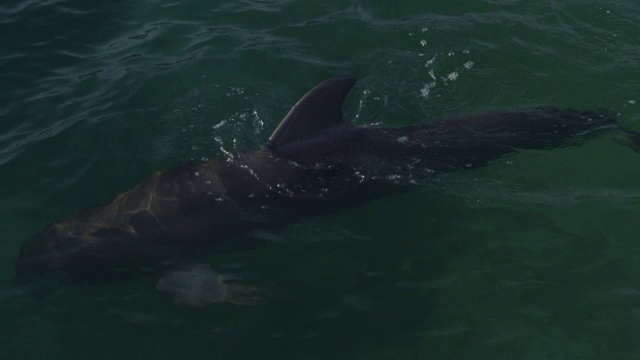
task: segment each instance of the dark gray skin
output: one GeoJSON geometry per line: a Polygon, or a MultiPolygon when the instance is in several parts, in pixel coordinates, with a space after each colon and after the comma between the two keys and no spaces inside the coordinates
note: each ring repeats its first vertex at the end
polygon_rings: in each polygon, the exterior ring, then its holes
{"type": "Polygon", "coordinates": [[[80,277],[107,274],[119,268],[131,269],[140,266],[161,266],[169,260],[200,255],[205,251],[239,250],[248,247],[237,235],[250,230],[283,224],[299,218],[349,206],[392,192],[405,190],[410,178],[430,176],[441,172],[480,166],[507,153],[523,149],[540,149],[574,145],[590,133],[614,129],[636,142],[639,136],[620,129],[613,118],[594,113],[552,108],[534,108],[452,118],[399,128],[385,128],[352,125],[343,120],[341,110],[344,99],[356,81],[352,76],[340,76],[326,81],[310,91],[295,106],[272,135],[268,144],[256,151],[224,158],[214,158],[202,164],[185,165],[156,173],[136,187],[117,196],[107,205],[82,211],[65,220],[49,225],[22,246],[16,265],[18,279],[55,271],[64,271],[80,277]]]}

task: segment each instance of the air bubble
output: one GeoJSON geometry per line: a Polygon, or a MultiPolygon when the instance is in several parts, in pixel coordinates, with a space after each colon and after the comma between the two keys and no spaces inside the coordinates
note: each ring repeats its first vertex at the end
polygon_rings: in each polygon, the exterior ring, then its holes
{"type": "Polygon", "coordinates": [[[420,91],[421,96],[425,98],[426,98],[429,96],[431,89],[433,89],[434,88],[436,84],[435,82],[431,82],[424,85],[424,86],[420,91]]]}

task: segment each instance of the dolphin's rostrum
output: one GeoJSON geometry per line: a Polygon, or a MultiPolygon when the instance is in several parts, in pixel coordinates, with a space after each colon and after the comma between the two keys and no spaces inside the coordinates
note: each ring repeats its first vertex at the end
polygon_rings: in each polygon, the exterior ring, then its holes
{"type": "Polygon", "coordinates": [[[392,128],[353,125],[342,118],[342,104],[356,81],[354,77],[346,75],[332,78],[317,86],[300,99],[270,137],[268,143],[256,151],[211,159],[201,164],[189,164],[156,173],[132,189],[118,195],[109,204],[81,211],[67,219],[51,224],[23,244],[16,265],[18,279],[53,271],[65,271],[78,277],[110,273],[118,269],[160,265],[169,260],[201,254],[203,250],[236,250],[252,244],[240,244],[242,237],[234,236],[249,230],[282,224],[301,217],[348,206],[406,187],[408,178],[431,176],[440,172],[479,166],[504,154],[522,149],[551,148],[576,144],[587,135],[605,129],[619,131],[635,141],[639,136],[620,129],[612,117],[592,112],[542,107],[448,118],[404,127],[392,128]]]}

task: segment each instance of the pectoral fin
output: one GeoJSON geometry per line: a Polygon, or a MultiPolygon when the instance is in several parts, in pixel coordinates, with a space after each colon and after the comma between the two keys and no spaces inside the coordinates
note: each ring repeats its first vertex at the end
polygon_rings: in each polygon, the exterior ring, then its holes
{"type": "Polygon", "coordinates": [[[175,303],[188,306],[201,307],[214,303],[227,302],[238,305],[257,305],[265,302],[264,298],[260,295],[261,289],[251,286],[238,283],[234,277],[229,275],[222,275],[215,272],[209,265],[203,264],[193,264],[166,272],[159,280],[156,286],[158,290],[171,294],[175,303]]]}

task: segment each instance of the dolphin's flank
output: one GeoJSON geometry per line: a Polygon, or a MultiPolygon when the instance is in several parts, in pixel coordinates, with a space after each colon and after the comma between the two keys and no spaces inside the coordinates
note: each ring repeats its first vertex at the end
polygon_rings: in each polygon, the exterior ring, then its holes
{"type": "Polygon", "coordinates": [[[118,195],[109,204],[81,211],[67,219],[51,224],[23,244],[16,265],[17,277],[22,279],[53,271],[64,271],[79,277],[113,273],[125,269],[160,266],[169,260],[195,256],[207,251],[243,249],[252,244],[241,244],[238,235],[249,230],[283,224],[299,218],[349,206],[391,192],[409,183],[397,182],[398,178],[432,176],[440,172],[479,166],[517,149],[539,149],[574,145],[590,134],[604,129],[616,131],[634,139],[639,137],[620,128],[612,117],[592,112],[542,107],[448,118],[426,123],[396,128],[357,126],[343,119],[342,104],[356,81],[354,77],[346,75],[332,78],[315,87],[300,99],[270,137],[266,145],[255,151],[224,158],[213,158],[202,164],[181,166],[154,174],[132,189],[118,195]]]}

